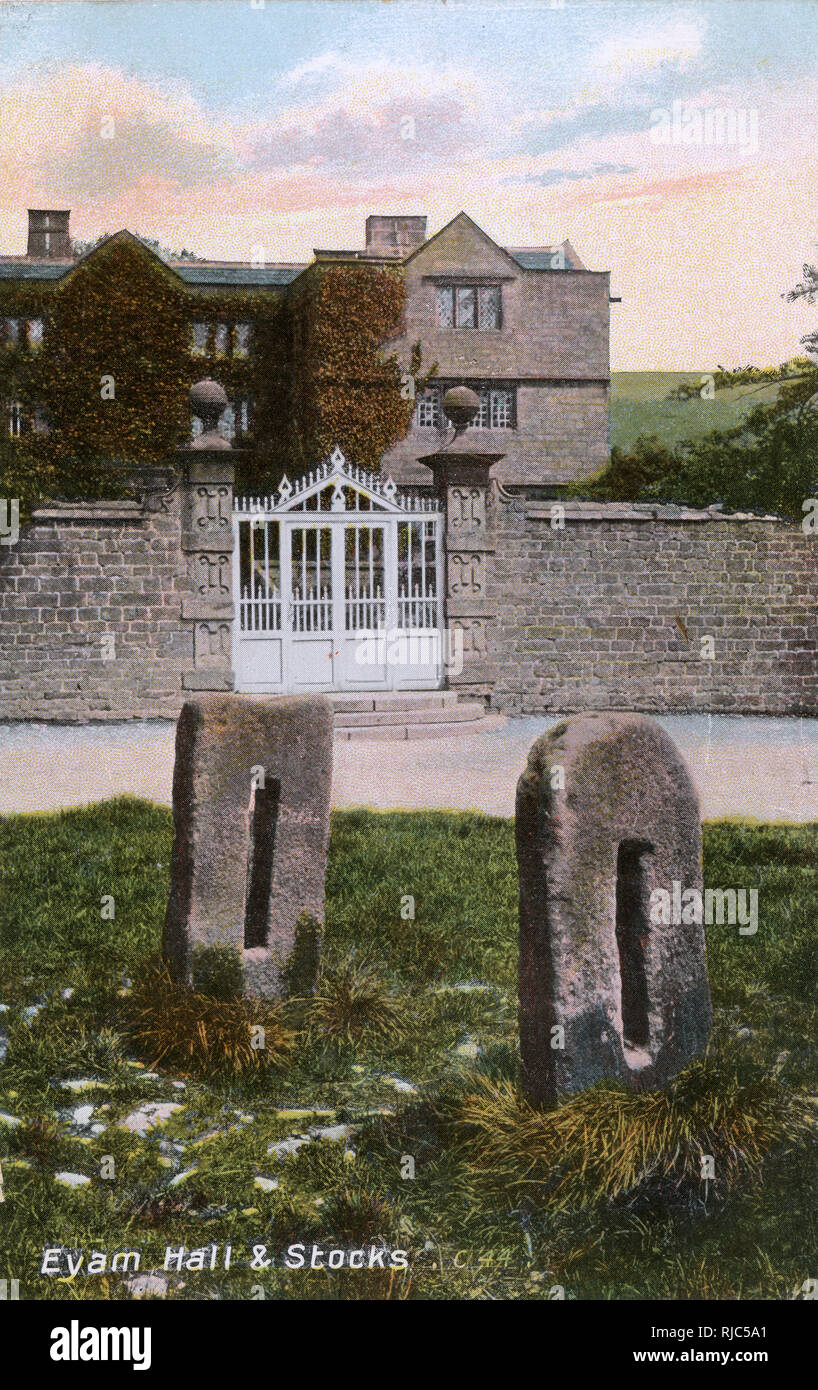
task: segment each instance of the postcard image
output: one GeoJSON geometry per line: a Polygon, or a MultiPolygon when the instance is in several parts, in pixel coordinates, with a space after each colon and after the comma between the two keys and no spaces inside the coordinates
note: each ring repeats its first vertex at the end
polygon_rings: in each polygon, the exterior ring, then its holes
{"type": "Polygon", "coordinates": [[[591,1302],[611,1323],[593,1358],[781,1365],[803,1320],[791,1305],[816,1299],[816,909],[818,878],[818,273],[815,168],[818,8],[805,0],[392,0],[11,0],[0,8],[0,1308],[37,1317],[43,1365],[110,1360],[126,1371],[176,1364],[167,1313],[255,1330],[259,1302],[548,1302],[564,1328],[591,1302]]]}

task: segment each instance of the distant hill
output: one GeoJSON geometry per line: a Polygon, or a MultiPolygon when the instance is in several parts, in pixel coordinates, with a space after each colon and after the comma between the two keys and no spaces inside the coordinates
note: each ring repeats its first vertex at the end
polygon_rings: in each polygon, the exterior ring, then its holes
{"type": "Polygon", "coordinates": [[[683,382],[700,384],[703,372],[613,372],[611,379],[611,444],[626,448],[632,446],[640,434],[655,435],[665,444],[673,445],[684,439],[698,438],[716,429],[726,429],[734,426],[757,406],[774,401],[780,388],[779,382],[763,387],[743,385],[717,391],[713,399],[667,400],[670,393],[683,382]]]}

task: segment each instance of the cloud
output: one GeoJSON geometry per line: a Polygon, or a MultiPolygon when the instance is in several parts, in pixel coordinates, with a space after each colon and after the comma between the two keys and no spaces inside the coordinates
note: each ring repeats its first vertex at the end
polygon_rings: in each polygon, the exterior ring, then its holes
{"type": "Polygon", "coordinates": [[[680,16],[670,18],[663,24],[641,24],[626,35],[615,35],[603,42],[590,59],[590,69],[612,78],[631,77],[639,73],[652,73],[663,67],[672,67],[682,70],[688,68],[701,53],[707,24],[700,16],[685,18],[680,16]]]}
{"type": "Polygon", "coordinates": [[[487,152],[497,134],[491,118],[494,108],[485,85],[470,72],[449,67],[444,69],[377,62],[360,65],[328,52],[288,73],[286,81],[289,86],[313,75],[333,70],[337,80],[328,93],[324,82],[319,96],[286,107],[251,139],[247,157],[249,167],[257,171],[304,169],[364,185],[393,173],[458,158],[475,157],[487,152]]]}
{"type": "Polygon", "coordinates": [[[109,200],[123,195],[142,182],[160,179],[178,187],[198,187],[221,178],[238,167],[235,130],[210,118],[184,88],[154,86],[97,64],[67,66],[38,82],[19,81],[3,88],[3,158],[5,167],[29,186],[60,189],[62,198],[109,200]]]}
{"type": "Polygon", "coordinates": [[[550,169],[540,173],[529,172],[521,177],[511,176],[502,181],[506,184],[523,183],[532,183],[544,187],[556,186],[566,182],[579,182],[597,178],[602,175],[625,175],[638,172],[635,165],[620,165],[609,163],[598,163],[584,169],[550,169]]]}
{"type": "Polygon", "coordinates": [[[317,55],[293,68],[280,79],[280,84],[284,87],[291,87],[301,84],[306,80],[316,77],[324,77],[328,73],[349,67],[348,61],[343,59],[341,55],[334,51],[328,51],[317,55]]]}

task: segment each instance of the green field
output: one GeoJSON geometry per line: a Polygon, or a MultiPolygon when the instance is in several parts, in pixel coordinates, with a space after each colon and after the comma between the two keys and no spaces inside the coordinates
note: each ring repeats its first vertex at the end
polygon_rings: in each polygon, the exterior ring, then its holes
{"type": "Polygon", "coordinates": [[[516,987],[517,880],[512,821],[468,814],[344,812],[332,817],[324,962],[317,1002],[281,1005],[281,1023],[293,1032],[289,1060],[240,1075],[160,1065],[134,1042],[131,1009],[145,964],[159,946],[168,887],[172,826],[170,811],[127,798],[55,815],[18,815],[0,819],[0,1013],[9,1053],[0,1069],[0,1144],[4,1189],[0,1213],[0,1277],[20,1280],[20,1299],[130,1298],[123,1274],[40,1276],[43,1245],[144,1253],[140,1273],[160,1269],[166,1245],[234,1245],[232,1269],[167,1275],[167,1298],[299,1298],[326,1299],[550,1299],[560,1288],[568,1299],[793,1299],[818,1266],[815,1004],[818,827],[724,822],[704,826],[705,882],[759,889],[760,927],[753,938],[726,927],[708,929],[708,965],[717,1020],[706,1060],[688,1068],[678,1088],[676,1120],[692,1134],[648,1154],[631,1113],[651,1100],[607,1085],[546,1113],[525,1111],[519,1095],[516,987]],[[406,1250],[408,1269],[287,1270],[282,1253],[292,1243],[406,1250]],[[593,1123],[603,1146],[597,1151],[579,1135],[544,1162],[549,1117],[593,1123]],[[121,1121],[148,1101],[174,1104],[164,1122],[139,1133],[121,1121]],[[277,1262],[256,1273],[247,1258],[254,1244],[265,1243],[277,1262]],[[288,1156],[269,1151],[312,1128],[326,1129],[288,1156]],[[627,1148],[631,1173],[613,1194],[604,1187],[627,1148]],[[700,1153],[718,1153],[716,1182],[701,1183],[700,1153]],[[100,901],[111,895],[116,918],[101,921],[100,901]],[[405,894],[415,897],[415,918],[400,914],[405,894]],[[89,1181],[68,1187],[64,1174],[89,1181]]]}
{"type": "Polygon", "coordinates": [[[683,440],[700,438],[712,431],[733,428],[755,407],[774,402],[780,387],[778,382],[764,386],[744,385],[718,390],[712,400],[696,398],[686,401],[668,400],[669,393],[683,382],[701,384],[702,372],[613,372],[611,379],[611,445],[629,449],[640,435],[656,435],[663,444],[672,446],[683,440]]]}

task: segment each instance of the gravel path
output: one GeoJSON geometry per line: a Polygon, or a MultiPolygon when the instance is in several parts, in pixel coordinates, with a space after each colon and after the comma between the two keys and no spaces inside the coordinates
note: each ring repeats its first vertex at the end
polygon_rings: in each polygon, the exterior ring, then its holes
{"type": "MultiPolygon", "coordinates": [[[[473,809],[504,816],[513,814],[515,785],[533,740],[557,721],[558,716],[510,720],[505,728],[480,734],[408,742],[336,741],[332,800],[336,807],[368,806],[380,809],[473,809]]],[[[0,725],[0,813],[46,810],[92,802],[126,793],[170,805],[175,724],[163,721],[134,721],[125,723],[72,726],[38,723],[0,725]]],[[[699,791],[704,818],[740,815],[763,819],[818,820],[818,719],[684,715],[659,718],[685,755],[699,791]]]]}

